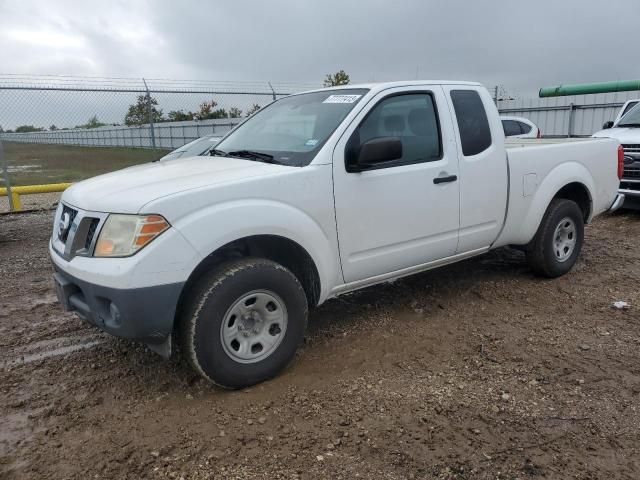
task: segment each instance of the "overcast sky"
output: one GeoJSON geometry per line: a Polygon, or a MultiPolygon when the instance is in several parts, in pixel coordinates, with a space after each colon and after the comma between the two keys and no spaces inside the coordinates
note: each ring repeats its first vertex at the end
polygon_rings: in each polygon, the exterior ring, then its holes
{"type": "Polygon", "coordinates": [[[539,87],[565,83],[640,78],[636,35],[640,13],[640,0],[612,0],[597,3],[582,0],[488,1],[387,0],[357,1],[338,0],[200,1],[68,1],[0,0],[0,73],[16,73],[152,77],[160,78],[320,83],[325,74],[342,68],[357,82],[422,78],[482,81],[488,87],[501,83],[510,94],[533,95],[539,87]]]}

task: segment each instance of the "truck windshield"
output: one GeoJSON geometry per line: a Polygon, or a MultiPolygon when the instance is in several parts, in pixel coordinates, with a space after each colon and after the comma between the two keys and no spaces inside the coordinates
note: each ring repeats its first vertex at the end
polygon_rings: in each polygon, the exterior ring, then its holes
{"type": "Polygon", "coordinates": [[[271,157],[270,163],[275,163],[292,166],[304,166],[309,164],[326,141],[346,116],[369,90],[366,89],[329,89],[323,91],[289,96],[276,101],[258,111],[217,144],[212,154],[235,156],[262,161],[271,157]]]}
{"type": "Polygon", "coordinates": [[[635,107],[631,109],[628,113],[625,114],[616,126],[617,127],[633,127],[637,128],[640,127],[640,105],[636,105],[635,107]]]}

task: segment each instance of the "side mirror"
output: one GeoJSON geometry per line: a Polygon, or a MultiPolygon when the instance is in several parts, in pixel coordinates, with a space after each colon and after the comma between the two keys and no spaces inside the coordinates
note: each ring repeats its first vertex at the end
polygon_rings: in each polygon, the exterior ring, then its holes
{"type": "Polygon", "coordinates": [[[379,164],[395,160],[402,158],[403,152],[402,142],[396,137],[378,137],[367,141],[356,151],[351,150],[347,163],[347,171],[352,172],[357,172],[373,168],[379,164]]]}
{"type": "Polygon", "coordinates": [[[609,129],[613,127],[614,123],[613,121],[607,121],[606,123],[605,121],[602,127],[604,129],[609,129]]]}

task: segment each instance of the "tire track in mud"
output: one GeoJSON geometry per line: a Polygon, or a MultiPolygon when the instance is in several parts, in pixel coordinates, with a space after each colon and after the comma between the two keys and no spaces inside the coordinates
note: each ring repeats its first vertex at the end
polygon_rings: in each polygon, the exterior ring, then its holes
{"type": "Polygon", "coordinates": [[[101,344],[105,343],[106,339],[101,335],[90,335],[83,337],[60,337],[52,339],[44,340],[29,344],[13,351],[10,357],[5,359],[0,359],[0,365],[5,366],[12,366],[28,364],[37,361],[74,353],[83,350],[89,349],[101,344]]]}

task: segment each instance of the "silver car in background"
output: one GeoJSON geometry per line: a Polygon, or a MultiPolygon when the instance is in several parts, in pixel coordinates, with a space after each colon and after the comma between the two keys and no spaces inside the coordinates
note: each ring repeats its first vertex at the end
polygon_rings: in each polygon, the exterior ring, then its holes
{"type": "Polygon", "coordinates": [[[505,137],[512,138],[541,138],[542,134],[538,126],[526,118],[509,116],[502,116],[500,117],[503,127],[505,137]]]}
{"type": "Polygon", "coordinates": [[[160,159],[160,161],[164,161],[171,160],[183,157],[207,155],[212,148],[217,144],[222,137],[212,134],[201,137],[186,144],[172,151],[160,159]]]}

